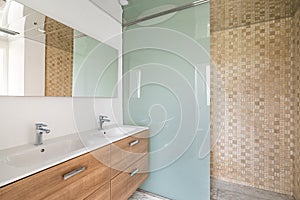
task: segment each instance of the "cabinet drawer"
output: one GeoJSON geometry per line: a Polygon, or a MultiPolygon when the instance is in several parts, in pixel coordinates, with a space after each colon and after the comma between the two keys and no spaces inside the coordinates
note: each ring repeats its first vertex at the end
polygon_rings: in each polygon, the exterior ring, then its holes
{"type": "Polygon", "coordinates": [[[105,184],[97,190],[92,194],[83,200],[110,200],[110,182],[105,184]]]}
{"type": "Polygon", "coordinates": [[[148,153],[148,130],[144,131],[143,131],[135,135],[131,136],[131,137],[133,141],[134,142],[130,143],[131,145],[134,144],[130,149],[131,152],[136,153],[142,154],[142,156],[143,156],[148,153]],[[135,142],[138,142],[136,145],[135,142]]]}
{"type": "Polygon", "coordinates": [[[138,160],[142,157],[148,154],[148,132],[147,130],[137,134],[124,139],[115,143],[111,144],[111,175],[112,179],[114,177],[123,171],[125,171],[130,165],[138,160]]]}
{"type": "MultiPolygon", "coordinates": [[[[12,200],[17,199],[26,199],[30,200],[41,199],[83,199],[94,192],[102,185],[110,180],[110,168],[97,160],[93,155],[89,153],[73,159],[33,175],[4,187],[0,188],[0,199],[8,199],[12,200]],[[80,168],[82,170],[73,171],[80,168]]],[[[103,159],[109,159],[103,155],[109,156],[110,150],[110,146],[107,146],[93,152],[94,155],[104,156],[103,159]]]]}
{"type": "Polygon", "coordinates": [[[147,178],[148,176],[148,156],[145,156],[137,162],[135,163],[126,170],[127,172],[123,172],[121,173],[111,180],[111,199],[114,200],[127,200],[136,190],[147,178]]]}

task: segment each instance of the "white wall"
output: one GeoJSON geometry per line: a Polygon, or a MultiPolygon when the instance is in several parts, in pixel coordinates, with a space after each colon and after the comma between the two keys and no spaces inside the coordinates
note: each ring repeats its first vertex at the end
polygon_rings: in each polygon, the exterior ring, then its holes
{"type": "MultiPolygon", "coordinates": [[[[2,149],[10,147],[33,142],[34,138],[34,123],[40,121],[47,123],[52,132],[44,137],[47,139],[77,132],[77,128],[81,131],[96,128],[97,125],[95,115],[102,114],[108,115],[114,122],[122,123],[122,87],[120,83],[118,90],[118,98],[112,99],[106,98],[106,99],[51,97],[0,97],[0,149],[2,149]]],[[[102,41],[118,35],[119,37],[109,43],[119,48],[121,56],[121,44],[122,46],[121,36],[122,28],[120,24],[87,0],[20,0],[18,1],[61,22],[93,37],[102,41]]],[[[120,58],[119,67],[119,78],[121,78],[122,67],[120,58]]],[[[107,3],[118,3],[114,1],[107,1],[107,3]]]]}
{"type": "MultiPolygon", "coordinates": [[[[20,37],[16,39],[14,36],[9,37],[8,42],[8,74],[8,83],[7,94],[11,96],[44,96],[45,80],[45,34],[39,37],[40,42],[35,41],[28,39],[26,39],[32,37],[27,34],[27,37],[25,38],[20,37]]],[[[8,24],[9,29],[14,30],[20,33],[24,33],[24,30],[28,30],[29,27],[32,27],[33,22],[38,22],[43,23],[45,20],[45,16],[19,3],[12,1],[6,5],[7,19],[6,23],[8,24]]],[[[30,34],[36,34],[36,33],[30,30],[30,34]]]]}
{"type": "Polygon", "coordinates": [[[24,73],[24,92],[25,96],[44,96],[45,92],[45,45],[46,44],[35,41],[29,39],[25,39],[25,48],[23,53],[24,57],[24,67],[23,65],[24,73]]]}
{"type": "Polygon", "coordinates": [[[25,59],[24,55],[25,47],[25,40],[27,39],[21,38],[9,42],[8,47],[8,70],[7,68],[8,74],[8,95],[23,96],[24,94],[24,69],[25,59]]]}
{"type": "Polygon", "coordinates": [[[5,67],[9,64],[7,63],[8,61],[8,43],[6,39],[4,41],[0,36],[0,45],[1,53],[0,57],[4,56],[3,57],[3,61],[1,58],[2,61],[0,61],[0,95],[6,95],[7,93],[7,67],[5,67]]]}

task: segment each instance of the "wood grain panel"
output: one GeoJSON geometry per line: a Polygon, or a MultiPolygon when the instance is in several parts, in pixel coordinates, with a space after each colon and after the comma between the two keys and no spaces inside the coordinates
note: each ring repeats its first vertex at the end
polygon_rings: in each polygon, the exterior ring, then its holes
{"type": "Polygon", "coordinates": [[[100,188],[92,194],[83,200],[109,200],[110,198],[110,183],[111,182],[107,183],[100,188]]]}
{"type": "Polygon", "coordinates": [[[142,132],[124,139],[120,141],[116,142],[111,145],[111,176],[112,178],[124,171],[132,164],[138,160],[142,157],[148,154],[148,130],[142,132]],[[137,144],[131,147],[130,144],[133,142],[137,141],[138,140],[137,144]]]}
{"type": "MultiPolygon", "coordinates": [[[[23,200],[50,199],[73,199],[84,198],[95,191],[102,185],[110,180],[110,168],[100,162],[91,154],[86,154],[48,169],[1,188],[0,189],[0,199],[18,200],[21,199],[23,200]],[[86,170],[66,180],[63,179],[63,175],[84,166],[86,170]]],[[[107,146],[93,152],[95,154],[103,155],[106,154],[109,158],[110,152],[110,146],[107,146]]]]}
{"type": "Polygon", "coordinates": [[[127,200],[136,190],[147,178],[148,176],[148,158],[149,157],[145,156],[137,162],[130,166],[126,171],[131,171],[129,172],[123,172],[111,180],[111,199],[114,200],[127,200]],[[133,176],[129,175],[136,169],[139,169],[139,172],[133,176]]]}

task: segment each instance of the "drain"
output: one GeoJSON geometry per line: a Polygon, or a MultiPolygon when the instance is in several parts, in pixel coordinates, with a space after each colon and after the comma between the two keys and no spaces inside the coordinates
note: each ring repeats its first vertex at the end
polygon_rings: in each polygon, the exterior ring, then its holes
{"type": "Polygon", "coordinates": [[[45,152],[45,149],[42,149],[39,151],[44,152],[45,152]]]}

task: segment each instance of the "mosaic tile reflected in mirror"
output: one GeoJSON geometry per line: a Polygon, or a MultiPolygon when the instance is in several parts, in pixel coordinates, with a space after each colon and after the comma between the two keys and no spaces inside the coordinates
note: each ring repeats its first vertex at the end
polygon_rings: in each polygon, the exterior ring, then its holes
{"type": "Polygon", "coordinates": [[[57,21],[21,4],[14,1],[6,1],[0,0],[0,96],[39,96],[76,97],[116,97],[117,92],[118,62],[118,50],[109,45],[92,38],[57,21]]]}

